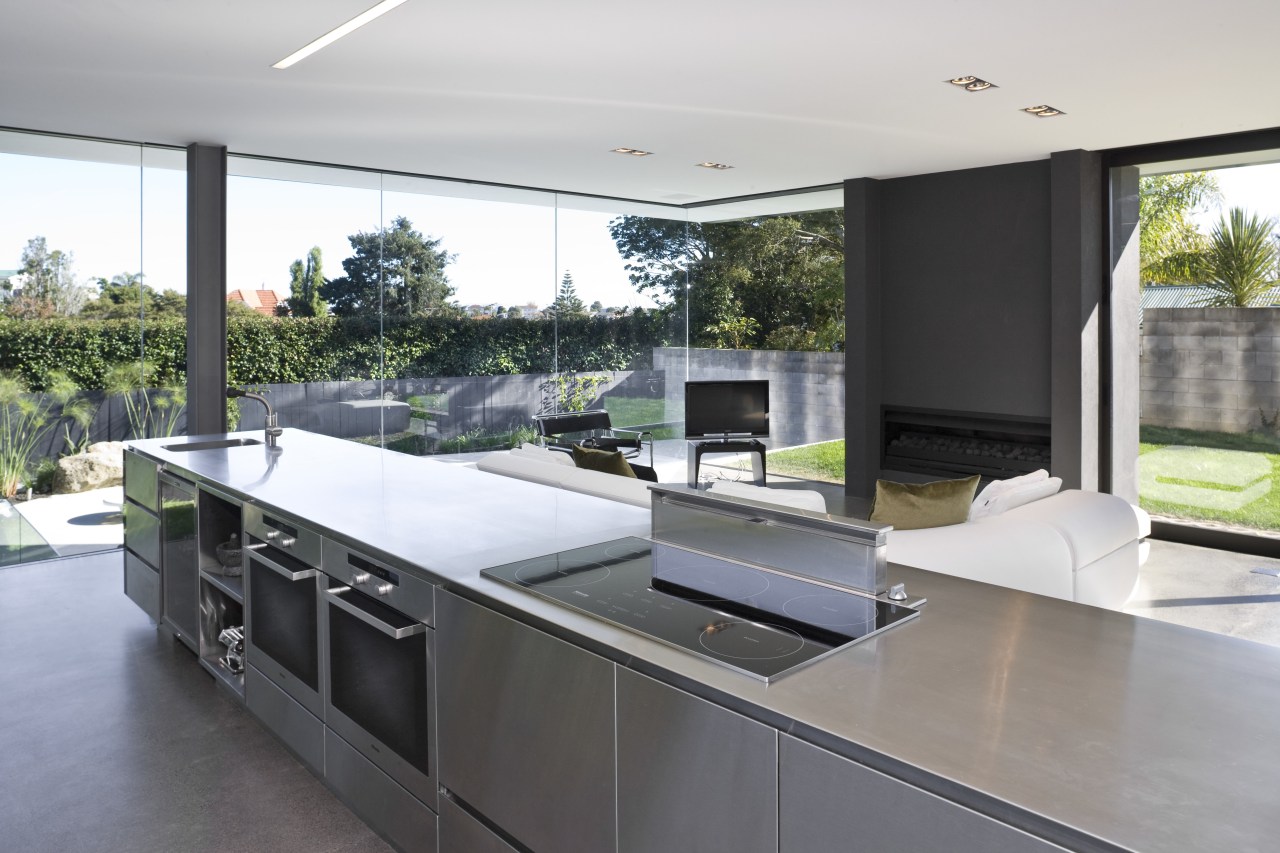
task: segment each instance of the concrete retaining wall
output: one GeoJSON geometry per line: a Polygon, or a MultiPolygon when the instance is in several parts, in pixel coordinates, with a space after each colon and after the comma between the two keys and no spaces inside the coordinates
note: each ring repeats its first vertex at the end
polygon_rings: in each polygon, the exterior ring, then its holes
{"type": "Polygon", "coordinates": [[[1162,308],[1145,310],[1141,343],[1141,420],[1142,424],[1236,433],[1257,431],[1262,428],[1260,411],[1270,420],[1280,409],[1280,322],[1280,308],[1162,308]]]}
{"type": "Polygon", "coordinates": [[[770,381],[771,437],[766,443],[771,447],[804,444],[844,438],[845,353],[665,348],[654,348],[654,369],[668,377],[665,399],[669,420],[683,420],[685,369],[690,380],[766,379],[770,381]]]}

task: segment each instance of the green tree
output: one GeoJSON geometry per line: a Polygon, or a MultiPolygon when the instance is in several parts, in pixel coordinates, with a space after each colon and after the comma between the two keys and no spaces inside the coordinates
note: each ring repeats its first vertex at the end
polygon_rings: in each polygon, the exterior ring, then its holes
{"type": "Polygon", "coordinates": [[[1258,304],[1276,284],[1280,256],[1275,235],[1277,220],[1251,214],[1240,208],[1233,208],[1214,225],[1207,249],[1186,259],[1192,274],[1212,291],[1212,295],[1201,302],[1205,306],[1250,307],[1258,304]]]}
{"type": "MultiPolygon", "coordinates": [[[[22,266],[15,278],[21,283],[21,294],[9,300],[5,310],[12,316],[29,319],[57,315],[70,316],[79,313],[88,298],[88,290],[77,283],[73,271],[73,253],[49,249],[44,236],[37,236],[29,240],[21,255],[22,266]]],[[[11,281],[11,287],[18,283],[11,281]]]]}
{"type": "Polygon", "coordinates": [[[376,315],[380,305],[387,316],[457,315],[461,309],[449,300],[455,291],[443,272],[454,256],[439,248],[441,240],[427,237],[412,228],[411,221],[402,216],[394,219],[391,228],[379,231],[361,232],[348,237],[354,253],[342,262],[346,275],[326,282],[320,292],[337,316],[376,315]]]}
{"type": "Polygon", "coordinates": [[[1188,264],[1190,258],[1208,248],[1208,238],[1198,230],[1191,217],[1196,210],[1221,201],[1221,192],[1216,179],[1212,174],[1202,171],[1142,177],[1139,182],[1139,248],[1141,281],[1145,284],[1174,284],[1199,283],[1188,264]]]}
{"type": "Polygon", "coordinates": [[[325,284],[322,268],[321,249],[316,245],[310,251],[305,261],[297,259],[290,267],[291,282],[290,287],[290,295],[278,313],[287,313],[297,317],[325,316],[328,312],[328,306],[321,294],[325,284]]]}
{"type": "Polygon", "coordinates": [[[143,283],[143,274],[125,272],[114,276],[110,279],[97,278],[98,294],[97,298],[88,302],[79,314],[83,317],[98,319],[136,319],[141,316],[153,319],[159,316],[185,316],[186,297],[169,288],[161,293],[143,283]]]}
{"type": "Polygon", "coordinates": [[[802,341],[817,349],[837,348],[843,341],[843,286],[844,218],[842,209],[717,223],[688,223],[627,216],[613,220],[609,227],[633,285],[640,293],[647,293],[668,312],[683,313],[687,305],[690,328],[695,346],[721,346],[733,341],[802,341]]]}
{"type": "Polygon", "coordinates": [[[585,303],[577,296],[575,286],[570,272],[566,270],[562,279],[557,297],[551,308],[551,314],[558,318],[564,318],[585,316],[587,312],[585,303]]]}

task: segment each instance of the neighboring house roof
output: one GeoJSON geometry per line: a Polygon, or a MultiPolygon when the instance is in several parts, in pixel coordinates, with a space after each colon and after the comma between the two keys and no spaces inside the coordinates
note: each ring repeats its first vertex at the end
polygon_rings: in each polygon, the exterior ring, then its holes
{"type": "Polygon", "coordinates": [[[228,293],[227,302],[241,302],[259,313],[269,316],[275,316],[277,306],[281,301],[277,294],[272,290],[268,289],[251,290],[247,289],[237,289],[228,293]]]}
{"type": "MultiPolygon", "coordinates": [[[[1148,285],[1142,289],[1139,320],[1141,325],[1142,312],[1149,308],[1186,308],[1203,307],[1205,303],[1215,296],[1216,292],[1205,285],[1148,285]]],[[[1280,306],[1280,286],[1272,288],[1267,297],[1258,301],[1257,306],[1261,307],[1280,306]]]]}

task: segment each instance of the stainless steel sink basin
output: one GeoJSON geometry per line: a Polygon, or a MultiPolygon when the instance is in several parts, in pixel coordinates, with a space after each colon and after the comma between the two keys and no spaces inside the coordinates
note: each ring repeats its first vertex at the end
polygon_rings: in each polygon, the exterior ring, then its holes
{"type": "Polygon", "coordinates": [[[258,439],[248,438],[229,439],[184,443],[161,446],[164,450],[176,452],[221,449],[244,446],[261,445],[262,441],[258,439]]]}

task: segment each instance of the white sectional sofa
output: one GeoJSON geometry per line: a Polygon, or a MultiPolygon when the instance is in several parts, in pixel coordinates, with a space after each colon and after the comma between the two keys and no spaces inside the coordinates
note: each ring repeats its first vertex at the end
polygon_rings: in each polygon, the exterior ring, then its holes
{"type": "MultiPolygon", "coordinates": [[[[1068,490],[997,514],[955,525],[917,530],[893,530],[888,533],[887,560],[894,563],[1106,608],[1119,609],[1131,595],[1147,551],[1144,539],[1151,533],[1148,514],[1114,495],[1068,490]]],[[[528,446],[518,450],[491,454],[477,462],[477,469],[645,507],[651,503],[647,482],[575,468],[567,455],[528,446]]],[[[820,511],[826,508],[818,492],[774,489],[734,483],[712,488],[732,496],[820,511]]]]}

